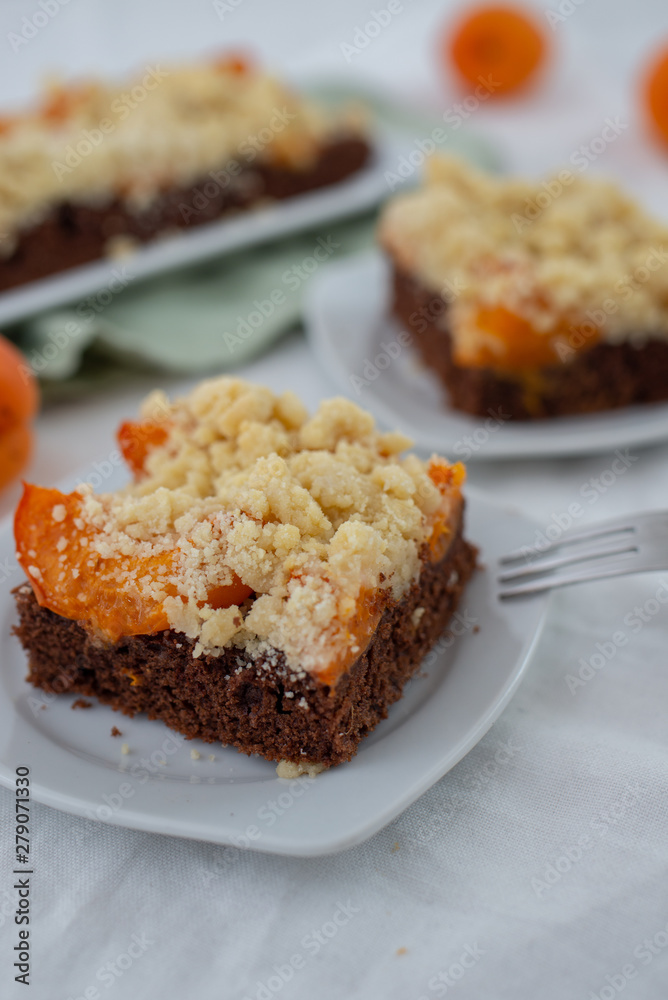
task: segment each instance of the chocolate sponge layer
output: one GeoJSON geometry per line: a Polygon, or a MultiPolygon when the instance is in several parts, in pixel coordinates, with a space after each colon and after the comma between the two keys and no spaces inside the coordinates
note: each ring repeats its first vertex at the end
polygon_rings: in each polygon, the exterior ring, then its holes
{"type": "Polygon", "coordinates": [[[642,403],[656,402],[668,399],[668,341],[647,338],[639,347],[629,342],[616,344],[598,343],[587,350],[574,354],[562,364],[540,369],[529,379],[502,374],[490,368],[464,367],[454,362],[451,336],[447,328],[447,304],[438,293],[430,290],[409,274],[395,268],[393,283],[393,311],[414,339],[414,343],[427,365],[438,375],[446,390],[452,407],[470,414],[520,420],[596,412],[642,403]]]}
{"type": "Polygon", "coordinates": [[[123,201],[115,200],[102,206],[64,203],[54,208],[46,218],[21,233],[16,248],[8,258],[0,259],[0,292],[103,257],[111,238],[123,236],[145,243],[164,232],[194,227],[246,209],[266,200],[281,200],[341,181],[362,167],[370,156],[370,148],[362,139],[342,138],[323,147],[319,159],[307,170],[298,171],[254,164],[233,177],[222,170],[202,177],[190,187],[166,189],[141,211],[131,211],[123,201]],[[214,178],[217,172],[220,178],[218,183],[214,178]]]}
{"type": "Polygon", "coordinates": [[[401,601],[387,607],[367,648],[334,686],[323,684],[310,674],[297,678],[278,651],[255,660],[239,649],[226,650],[222,656],[193,658],[193,642],[173,631],[128,638],[106,648],[97,644],[81,626],[39,606],[28,584],[15,591],[21,623],[14,629],[29,656],[29,683],[48,691],[92,696],[131,716],[141,711],[188,737],[229,744],[248,754],[259,754],[271,760],[305,761],[333,765],[352,758],[361,740],[387,715],[388,707],[402,696],[403,687],[445,628],[457,605],[463,589],[475,567],[476,550],[458,533],[440,563],[424,562],[419,579],[401,601]]]}

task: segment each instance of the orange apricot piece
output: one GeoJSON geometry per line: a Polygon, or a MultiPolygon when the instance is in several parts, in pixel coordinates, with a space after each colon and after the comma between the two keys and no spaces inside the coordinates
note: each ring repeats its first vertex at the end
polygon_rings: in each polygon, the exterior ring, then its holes
{"type": "Polygon", "coordinates": [[[332,639],[332,656],[330,662],[318,673],[318,677],[323,683],[333,685],[338,678],[367,647],[377,628],[387,601],[387,592],[379,590],[367,590],[360,591],[353,614],[342,623],[332,639]]]}
{"type": "Polygon", "coordinates": [[[214,62],[214,68],[221,73],[229,73],[233,75],[243,75],[250,72],[251,66],[250,60],[246,56],[239,53],[229,53],[218,58],[214,62]]]}
{"type": "Polygon", "coordinates": [[[435,456],[429,463],[428,474],[433,483],[438,487],[441,492],[445,492],[453,487],[457,488],[463,484],[466,476],[466,469],[462,462],[451,464],[435,456]]]}
{"type": "Polygon", "coordinates": [[[117,432],[117,439],[125,461],[135,477],[140,477],[144,471],[147,458],[151,451],[165,442],[168,435],[168,427],[162,422],[148,421],[126,421],[122,423],[117,432]]]}
{"type": "Polygon", "coordinates": [[[466,85],[477,86],[488,82],[492,96],[513,92],[528,83],[544,60],[547,48],[546,37],[531,14],[520,7],[503,4],[482,4],[467,11],[444,40],[444,54],[447,62],[453,64],[459,76],[466,85]]]}
{"type": "MultiPolygon", "coordinates": [[[[150,595],[150,584],[162,578],[168,581],[172,568],[173,554],[168,552],[146,557],[140,561],[120,554],[105,559],[90,546],[96,534],[94,527],[80,522],[82,498],[78,493],[64,494],[57,490],[25,484],[23,496],[16,510],[14,526],[18,560],[29,579],[38,602],[61,616],[79,622],[106,640],[114,643],[122,636],[149,634],[169,628],[169,623],[161,602],[150,595]]],[[[163,589],[168,593],[174,589],[166,583],[163,589]]]]}
{"type": "Polygon", "coordinates": [[[241,605],[247,598],[253,594],[253,590],[241,581],[239,577],[234,574],[234,578],[231,584],[216,587],[209,591],[206,603],[215,609],[222,609],[237,605],[241,605]]]}
{"type": "Polygon", "coordinates": [[[32,450],[33,436],[29,426],[37,411],[39,403],[39,395],[36,381],[23,355],[8,341],[0,336],[0,489],[11,482],[23,469],[29,460],[32,450]]]}
{"type": "Polygon", "coordinates": [[[464,345],[455,346],[454,357],[456,363],[464,366],[489,367],[499,370],[526,371],[561,364],[563,352],[568,356],[577,351],[584,351],[594,346],[600,335],[582,334],[575,339],[571,334],[579,332],[577,327],[563,323],[550,332],[543,333],[536,331],[528,320],[512,312],[503,306],[480,307],[477,313],[475,322],[477,329],[485,335],[485,339],[470,346],[464,345]]]}
{"type": "Polygon", "coordinates": [[[0,436],[0,490],[17,478],[26,466],[32,453],[33,443],[33,434],[31,428],[25,424],[18,424],[8,430],[0,436]]]}
{"type": "MultiPolygon", "coordinates": [[[[63,617],[77,621],[107,641],[114,642],[125,636],[151,634],[168,629],[170,625],[161,599],[151,593],[153,584],[158,584],[165,595],[174,596],[177,589],[172,581],[176,551],[165,551],[139,558],[119,553],[104,559],[92,546],[97,532],[95,527],[81,521],[82,497],[77,493],[64,494],[57,490],[24,484],[24,493],[16,512],[14,525],[18,559],[29,579],[38,602],[63,617]]],[[[254,592],[235,575],[231,584],[213,588],[206,602],[216,609],[225,608],[241,603],[254,592]]]]}
{"type": "Polygon", "coordinates": [[[0,336],[0,436],[9,428],[17,424],[30,422],[37,412],[39,401],[39,395],[36,381],[25,358],[17,348],[7,340],[0,336]]]}
{"type": "Polygon", "coordinates": [[[83,104],[95,91],[95,83],[79,83],[70,85],[59,84],[52,87],[41,110],[41,116],[48,122],[57,126],[67,121],[73,114],[79,105],[83,104]]]}
{"type": "Polygon", "coordinates": [[[644,85],[644,100],[650,117],[651,123],[656,132],[664,142],[668,143],[668,51],[663,51],[655,60],[651,66],[644,85]]]}

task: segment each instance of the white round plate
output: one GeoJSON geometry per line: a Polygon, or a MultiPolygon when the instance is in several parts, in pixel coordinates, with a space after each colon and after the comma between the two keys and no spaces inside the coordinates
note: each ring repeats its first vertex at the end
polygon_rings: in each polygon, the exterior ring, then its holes
{"type": "Polygon", "coordinates": [[[305,304],[305,321],[310,342],[325,368],[343,392],[374,414],[381,424],[408,434],[419,448],[468,461],[589,454],[633,446],[649,445],[668,439],[668,403],[650,404],[590,415],[525,422],[499,420],[493,413],[487,418],[469,416],[449,408],[439,379],[419,361],[416,351],[397,340],[403,329],[390,315],[390,272],[388,263],[378,251],[368,251],[325,266],[312,280],[305,304]]]}
{"type": "MultiPolygon", "coordinates": [[[[502,603],[497,599],[491,569],[500,555],[531,540],[536,527],[525,517],[470,492],[467,513],[467,536],[480,546],[483,569],[477,572],[464,594],[459,610],[462,638],[442,640],[437,657],[428,657],[422,671],[408,684],[403,699],[390,709],[389,717],[361,745],[356,758],[313,779],[280,780],[272,763],[198,740],[189,741],[141,715],[131,719],[98,703],[85,710],[70,710],[76,696],[51,696],[25,683],[26,657],[11,630],[17,618],[11,589],[24,580],[15,558],[11,523],[5,522],[0,538],[0,784],[13,788],[17,767],[29,766],[32,797],[57,809],[121,826],[287,855],[314,856],[342,850],[365,840],[393,819],[458,762],[483,737],[517,689],[543,622],[547,597],[502,603]],[[111,737],[112,726],[120,728],[123,737],[111,737]]],[[[120,485],[118,477],[107,488],[120,485]]]]}

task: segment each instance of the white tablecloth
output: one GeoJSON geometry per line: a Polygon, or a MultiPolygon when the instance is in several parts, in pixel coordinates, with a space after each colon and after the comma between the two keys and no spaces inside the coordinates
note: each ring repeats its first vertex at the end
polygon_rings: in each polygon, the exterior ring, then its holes
{"type": "MultiPolygon", "coordinates": [[[[95,824],[37,805],[33,806],[32,986],[13,985],[14,893],[9,865],[14,800],[1,789],[0,992],[3,998],[124,997],[133,1000],[238,1000],[245,998],[400,1000],[452,996],[467,1000],[558,1000],[593,997],[664,998],[668,993],[668,807],[666,606],[668,573],[582,587],[558,594],[526,680],[500,720],[466,759],[385,830],[355,849],[328,858],[300,860],[241,852],[233,865],[221,864],[221,848],[95,824]]],[[[554,33],[565,59],[542,95],[498,109],[482,108],[472,126],[497,140],[509,166],[533,172],[560,165],[578,145],[596,136],[607,116],[621,115],[629,124],[598,166],[621,174],[659,209],[668,190],[668,162],[645,142],[641,120],[627,98],[642,53],[668,32],[666,7],[644,0],[632,4],[584,0],[554,33]]],[[[52,64],[118,70],[161,54],[185,54],[228,41],[256,41],[264,55],[292,68],[343,69],[340,46],[369,15],[351,0],[317,10],[304,1],[279,6],[243,0],[220,21],[211,5],[113,4],[69,2],[25,48],[4,54],[0,67],[4,98],[29,92],[37,68],[52,64]]],[[[469,481],[530,513],[545,527],[577,500],[586,508],[581,522],[667,504],[668,447],[631,450],[630,468],[606,488],[613,454],[578,459],[473,465],[469,481]]],[[[120,394],[50,410],[41,418],[39,448],[29,478],[48,484],[102,457],[119,418],[132,412],[144,386],[120,394]]],[[[401,17],[359,58],[354,70],[443,106],[455,98],[438,83],[435,65],[421,56],[448,3],[404,3],[401,17]]],[[[246,375],[276,386],[296,388],[311,405],[334,389],[296,336],[247,369],[246,375]]],[[[38,6],[7,2],[1,15],[2,38],[38,6]]],[[[16,491],[0,500],[0,513],[10,511],[16,491]]]]}

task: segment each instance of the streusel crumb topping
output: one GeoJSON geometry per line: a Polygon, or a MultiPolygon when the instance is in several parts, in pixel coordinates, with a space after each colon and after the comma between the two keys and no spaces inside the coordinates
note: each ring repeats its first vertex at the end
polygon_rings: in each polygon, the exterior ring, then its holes
{"type": "Polygon", "coordinates": [[[548,335],[577,328],[596,332],[596,339],[641,341],[650,336],[668,337],[668,229],[649,217],[613,183],[600,179],[592,181],[565,169],[548,181],[535,183],[486,175],[454,157],[434,157],[428,162],[423,188],[397,197],[386,208],[380,226],[380,240],[399,266],[449,302],[447,324],[460,349],[481,335],[475,327],[481,306],[488,309],[500,306],[528,322],[535,333],[548,335]]]}
{"type": "Polygon", "coordinates": [[[354,621],[378,592],[398,600],[419,574],[421,549],[431,539],[435,524],[448,526],[459,507],[463,470],[436,459],[424,462],[414,455],[400,456],[411,442],[399,433],[378,433],[371,416],[343,397],[325,401],[311,418],[293,393],[278,394],[230,376],[202,382],[191,394],[172,403],[161,393],[153,393],[143,405],[142,420],[165,428],[165,440],[150,451],[138,481],[117,493],[94,495],[89,487],[80,487],[82,529],[94,550],[107,560],[120,556],[119,587],[133,586],[162,602],[171,627],[196,640],[195,655],[218,652],[231,644],[258,651],[280,650],[294,669],[319,672],[331,665],[333,651],[357,654],[354,621]],[[220,588],[237,586],[254,595],[229,607],[216,607],[210,596],[220,588]]]}
{"type": "MultiPolygon", "coordinates": [[[[0,256],[12,253],[19,229],[38,223],[54,205],[67,201],[101,206],[118,197],[137,211],[147,206],[157,194],[173,186],[185,186],[203,178],[210,192],[199,196],[208,199],[218,190],[235,189],[242,169],[257,162],[305,170],[315,160],[323,141],[342,131],[359,131],[359,113],[351,109],[331,116],[293,92],[272,77],[234,59],[194,66],[149,66],[134,79],[115,86],[96,81],[67,85],[53,81],[36,111],[0,119],[0,256]]],[[[194,212],[199,204],[187,202],[185,209],[194,212]]]]}

